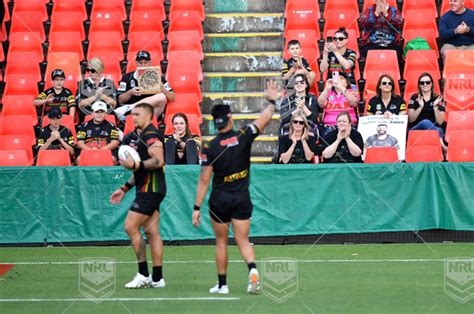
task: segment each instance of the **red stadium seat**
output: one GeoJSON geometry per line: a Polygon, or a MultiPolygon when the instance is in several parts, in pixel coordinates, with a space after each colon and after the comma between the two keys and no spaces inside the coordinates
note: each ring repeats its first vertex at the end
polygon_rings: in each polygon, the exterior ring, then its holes
{"type": "Polygon", "coordinates": [[[170,19],[171,21],[174,16],[174,12],[185,11],[192,11],[196,12],[202,22],[205,18],[204,6],[202,1],[177,0],[173,0],[171,1],[170,12],[170,19]]]}
{"type": "Polygon", "coordinates": [[[112,153],[110,150],[83,150],[80,155],[79,162],[79,166],[114,166],[113,162],[112,153]]]}
{"type": "Polygon", "coordinates": [[[445,79],[444,90],[444,99],[446,103],[446,108],[448,112],[455,111],[474,110],[474,75],[468,75],[460,74],[458,75],[453,75],[449,76],[445,79]]]}
{"type": "Polygon", "coordinates": [[[77,53],[59,52],[57,53],[52,53],[48,54],[47,59],[48,62],[45,74],[45,88],[48,88],[52,86],[52,83],[50,75],[54,69],[62,69],[65,73],[65,87],[70,89],[75,95],[78,83],[82,78],[80,66],[80,62],[77,53]]]}
{"type": "Polygon", "coordinates": [[[440,71],[438,63],[438,58],[436,52],[433,50],[409,50],[406,55],[406,59],[405,64],[403,77],[406,79],[411,72],[418,73],[428,72],[437,74],[433,78],[437,80],[441,79],[440,71]]]}
{"type": "Polygon", "coordinates": [[[288,30],[285,35],[285,39],[284,58],[287,59],[290,57],[287,47],[288,47],[288,42],[292,40],[297,40],[301,43],[302,53],[303,57],[306,49],[318,49],[318,44],[319,34],[317,34],[315,30],[309,29],[294,29],[292,30],[288,30]]]}
{"type": "Polygon", "coordinates": [[[17,32],[25,33],[25,32],[34,34],[41,42],[45,41],[45,33],[41,13],[37,12],[18,12],[13,15],[11,23],[10,34],[17,32]]]}
{"type": "Polygon", "coordinates": [[[4,116],[19,116],[17,115],[26,116],[30,116],[32,121],[31,121],[33,125],[37,125],[38,121],[36,109],[32,102],[32,99],[27,96],[6,96],[2,99],[3,103],[2,114],[4,116]]]}
{"type": "Polygon", "coordinates": [[[87,20],[88,17],[87,14],[85,2],[82,0],[54,0],[54,4],[52,14],[53,17],[56,13],[63,12],[75,12],[80,13],[80,20],[83,21],[87,20]]]}
{"type": "Polygon", "coordinates": [[[130,14],[130,24],[128,33],[129,37],[132,33],[138,32],[136,33],[147,32],[157,32],[159,35],[159,42],[165,39],[161,17],[161,13],[154,11],[150,12],[146,11],[135,11],[130,14]]]}
{"type": "Polygon", "coordinates": [[[168,68],[174,71],[183,72],[187,71],[196,72],[200,81],[201,81],[203,77],[201,65],[199,58],[199,53],[192,51],[194,52],[170,52],[167,57],[168,59],[168,68]]]}
{"type": "Polygon", "coordinates": [[[115,53],[99,52],[101,53],[94,53],[87,56],[90,61],[93,57],[97,57],[101,59],[104,65],[104,69],[103,76],[114,81],[116,85],[121,79],[122,75],[122,71],[120,65],[120,61],[117,57],[117,54],[115,53]]]}
{"type": "MultiPolygon", "coordinates": [[[[132,132],[136,129],[135,128],[132,115],[127,115],[126,118],[124,129],[124,133],[123,135],[124,137],[131,132],[132,132]]],[[[156,127],[158,127],[157,119],[155,114],[152,121],[152,124],[156,127]]]]}
{"type": "Polygon", "coordinates": [[[11,95],[34,95],[35,98],[38,94],[38,89],[36,77],[31,75],[10,75],[5,81],[6,83],[3,97],[4,96],[11,95]]]}
{"type": "Polygon", "coordinates": [[[413,29],[409,30],[406,30],[403,34],[403,36],[405,40],[404,43],[406,47],[407,42],[414,39],[418,37],[424,38],[427,42],[431,48],[431,49],[435,51],[437,57],[439,57],[439,52],[438,45],[436,39],[436,35],[429,29],[413,29]]]}
{"type": "MultiPolygon", "coordinates": [[[[106,120],[115,125],[116,125],[116,116],[113,114],[108,114],[107,116],[106,114],[105,120],[106,120]]],[[[90,115],[86,115],[84,119],[84,123],[85,123],[92,120],[92,116],[90,115]]]]}
{"type": "Polygon", "coordinates": [[[118,60],[123,60],[124,58],[123,50],[119,32],[96,32],[89,35],[89,42],[88,55],[92,55],[96,54],[107,53],[115,54],[118,60]]]}
{"type": "Polygon", "coordinates": [[[474,162],[474,146],[469,145],[451,146],[452,145],[448,146],[447,155],[447,160],[450,162],[474,162]]]}
{"type": "MultiPolygon", "coordinates": [[[[471,134],[474,130],[474,111],[457,111],[449,113],[449,116],[446,131],[445,138],[448,143],[451,144],[451,133],[456,132],[463,132],[471,134]]],[[[472,138],[470,142],[474,142],[474,138],[472,138]]]]}
{"type": "MultiPolygon", "coordinates": [[[[368,7],[373,5],[374,3],[375,5],[375,0],[365,0],[363,6],[363,11],[368,7]]],[[[395,0],[387,0],[386,2],[391,6],[397,8],[397,1],[395,0]]]]}
{"type": "Polygon", "coordinates": [[[203,60],[204,56],[201,42],[199,39],[199,35],[198,31],[176,31],[171,33],[168,37],[169,44],[168,45],[168,54],[172,51],[194,51],[198,52],[200,60],[203,60]]]}
{"type": "Polygon", "coordinates": [[[22,150],[0,150],[0,166],[29,166],[28,158],[27,155],[26,151],[22,150]]]}
{"type": "Polygon", "coordinates": [[[200,19],[199,14],[193,11],[175,11],[173,17],[170,16],[170,22],[168,32],[168,34],[175,31],[192,30],[198,31],[199,35],[199,39],[202,41],[204,38],[204,34],[201,20],[200,19]]]}
{"type": "Polygon", "coordinates": [[[435,130],[412,130],[408,132],[407,149],[414,146],[432,145],[436,145],[440,144],[440,140],[439,133],[435,130]]]}
{"type": "Polygon", "coordinates": [[[40,150],[37,157],[36,166],[71,166],[71,160],[69,154],[67,150],[40,150]]]}
{"type": "Polygon", "coordinates": [[[472,75],[474,71],[473,72],[474,66],[474,51],[470,50],[446,50],[446,56],[444,68],[443,73],[443,77],[446,78],[451,75],[462,74],[468,74],[472,75]]]}
{"type": "Polygon", "coordinates": [[[394,147],[369,147],[366,151],[364,163],[390,163],[399,162],[397,151],[398,150],[394,147]]]}
{"type": "Polygon", "coordinates": [[[43,61],[44,59],[42,44],[42,41],[38,37],[31,33],[27,32],[20,32],[16,33],[11,33],[9,39],[10,44],[9,47],[9,53],[16,52],[35,52],[35,59],[39,62],[43,61]]]}
{"type": "Polygon", "coordinates": [[[49,37],[49,46],[48,55],[52,53],[61,52],[72,52],[77,53],[81,61],[85,59],[84,53],[81,40],[81,36],[80,32],[50,32],[49,37]]]}
{"type": "Polygon", "coordinates": [[[154,11],[158,12],[158,16],[160,16],[160,20],[163,21],[166,19],[166,14],[165,9],[164,2],[160,0],[134,0],[132,3],[131,9],[131,13],[140,11],[149,12],[154,11]]]}
{"type": "Polygon", "coordinates": [[[364,70],[364,78],[367,80],[366,74],[368,74],[375,71],[380,72],[394,73],[393,79],[397,81],[400,80],[400,73],[396,51],[394,50],[369,50],[367,54],[366,64],[364,70]]]}
{"type": "Polygon", "coordinates": [[[156,62],[163,60],[164,56],[161,42],[160,38],[161,34],[155,31],[149,31],[147,32],[139,32],[129,33],[128,36],[129,43],[128,50],[127,59],[131,60],[135,60],[136,53],[142,50],[146,50],[152,54],[152,60],[156,62]]]}
{"type": "Polygon", "coordinates": [[[406,163],[423,162],[439,162],[443,161],[443,155],[441,145],[421,145],[419,146],[415,146],[407,150],[406,155],[406,163]]]}
{"type": "Polygon", "coordinates": [[[320,13],[312,11],[291,11],[286,13],[286,21],[285,25],[284,36],[287,37],[286,34],[289,30],[294,30],[307,29],[314,30],[318,35],[320,32],[318,18],[320,13]]]}
{"type": "Polygon", "coordinates": [[[112,11],[110,12],[96,12],[92,14],[90,18],[91,20],[89,32],[89,37],[96,32],[120,32],[120,39],[123,40],[125,39],[125,34],[120,13],[116,11],[112,11]]]}
{"type": "MultiPolygon", "coordinates": [[[[201,133],[199,125],[200,123],[198,122],[199,120],[197,116],[192,114],[186,115],[187,116],[189,124],[189,128],[192,134],[201,137],[201,133]]],[[[165,134],[168,135],[173,133],[173,126],[171,121],[172,117],[172,115],[167,115],[165,118],[166,129],[165,130],[165,134]]]]}
{"type": "MultiPolygon", "coordinates": [[[[66,127],[70,130],[74,137],[75,142],[77,138],[77,135],[74,121],[74,117],[73,117],[69,115],[63,115],[61,119],[61,125],[62,125],[66,127]]],[[[46,116],[43,117],[42,128],[43,128],[49,124],[50,124],[49,118],[46,116]]]]}
{"type": "Polygon", "coordinates": [[[180,112],[186,114],[186,115],[191,114],[196,115],[198,119],[199,124],[202,123],[202,116],[200,107],[200,103],[197,94],[185,94],[179,93],[181,94],[176,94],[176,99],[173,101],[168,103],[166,107],[166,115],[173,115],[180,112]]]}
{"type": "Polygon", "coordinates": [[[320,10],[318,2],[313,0],[288,0],[286,1],[285,12],[285,19],[286,17],[287,12],[296,11],[306,11],[311,12],[311,11],[319,13],[318,14],[317,19],[320,19],[320,10]]]}
{"type": "Polygon", "coordinates": [[[432,13],[428,13],[433,15],[433,19],[438,17],[436,5],[436,2],[432,0],[404,0],[403,5],[402,12],[402,16],[404,17],[406,16],[408,11],[415,10],[425,10],[430,12],[432,13]]]}
{"type": "Polygon", "coordinates": [[[2,135],[25,135],[30,137],[31,141],[31,145],[35,145],[36,143],[35,135],[34,130],[34,126],[32,120],[30,116],[2,116],[2,135]]]}
{"type": "Polygon", "coordinates": [[[197,95],[199,103],[202,101],[202,95],[198,77],[197,73],[193,72],[188,72],[168,71],[167,76],[167,80],[172,87],[176,94],[181,93],[193,93],[197,95]]]}
{"type": "Polygon", "coordinates": [[[84,27],[82,19],[82,14],[79,12],[58,11],[52,15],[51,20],[51,27],[50,32],[79,32],[81,41],[83,41],[86,39],[84,27]]]}
{"type": "Polygon", "coordinates": [[[31,139],[29,135],[0,135],[0,150],[24,150],[27,155],[28,165],[33,165],[34,161],[32,146],[32,141],[35,139],[31,139]]]}
{"type": "Polygon", "coordinates": [[[327,36],[327,31],[330,29],[337,29],[341,27],[345,27],[347,29],[353,29],[356,33],[357,37],[360,37],[360,32],[358,24],[359,13],[358,10],[346,10],[342,11],[338,10],[330,10],[325,13],[325,23],[323,31],[323,37],[326,38],[327,36]]]}
{"type": "Polygon", "coordinates": [[[327,0],[325,1],[324,14],[324,19],[327,19],[327,12],[330,10],[336,10],[341,11],[341,12],[350,10],[351,11],[359,11],[357,0],[327,0]]]}
{"type": "Polygon", "coordinates": [[[5,78],[11,75],[30,75],[35,78],[36,82],[38,82],[42,80],[39,63],[37,59],[36,53],[32,52],[11,52],[8,56],[8,61],[5,70],[5,78]]]}
{"type": "Polygon", "coordinates": [[[41,22],[47,21],[48,19],[48,15],[46,7],[44,1],[32,0],[22,0],[20,1],[15,1],[14,7],[13,10],[12,17],[16,15],[17,13],[22,12],[35,12],[40,14],[39,16],[41,20],[41,22]]]}
{"type": "Polygon", "coordinates": [[[436,18],[433,16],[431,11],[427,10],[411,10],[406,13],[404,17],[403,34],[408,30],[421,29],[428,29],[432,31],[436,38],[439,37],[438,27],[436,22],[436,18]]]}
{"type": "Polygon", "coordinates": [[[122,0],[94,0],[93,3],[92,9],[91,16],[94,15],[99,12],[105,13],[116,12],[119,14],[119,18],[123,21],[127,20],[127,15],[125,7],[125,2],[122,0]]]}

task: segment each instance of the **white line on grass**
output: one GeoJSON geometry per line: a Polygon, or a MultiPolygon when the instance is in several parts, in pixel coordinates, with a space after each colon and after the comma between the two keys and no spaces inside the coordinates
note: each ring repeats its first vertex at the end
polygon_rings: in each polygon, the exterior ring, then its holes
{"type": "Polygon", "coordinates": [[[97,299],[75,298],[66,298],[62,299],[58,298],[54,299],[45,299],[41,298],[27,299],[0,299],[0,303],[5,302],[90,302],[96,301],[107,302],[122,301],[126,302],[133,301],[231,301],[240,300],[240,298],[232,297],[174,297],[156,297],[154,298],[111,298],[97,299]]]}
{"type": "MultiPolygon", "coordinates": [[[[388,262],[393,263],[408,263],[431,262],[444,262],[446,259],[324,259],[302,260],[296,259],[298,263],[384,263],[388,262]]],[[[80,261],[32,261],[25,262],[19,261],[18,262],[12,261],[10,262],[0,262],[0,265],[8,264],[21,265],[77,265],[86,263],[88,262],[80,261]]],[[[165,261],[166,264],[181,264],[212,263],[216,262],[213,260],[176,260],[174,261],[165,261]]],[[[115,264],[135,264],[137,261],[109,261],[106,263],[115,264]]],[[[280,261],[278,262],[291,261],[295,261],[293,260],[276,259],[274,260],[264,260],[269,262],[280,261]]],[[[229,260],[229,263],[242,263],[242,260],[229,260]]],[[[459,259],[459,261],[474,261],[474,257],[470,259],[459,259]]]]}

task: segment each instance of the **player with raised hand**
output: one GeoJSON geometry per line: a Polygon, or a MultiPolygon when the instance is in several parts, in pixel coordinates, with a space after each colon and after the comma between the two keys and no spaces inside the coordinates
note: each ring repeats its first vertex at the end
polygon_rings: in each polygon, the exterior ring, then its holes
{"type": "Polygon", "coordinates": [[[125,288],[165,288],[165,282],[162,275],[163,245],[159,230],[159,207],[166,194],[166,187],[163,169],[164,163],[163,137],[153,125],[152,120],[154,113],[152,105],[142,103],[135,106],[132,112],[136,132],[131,132],[124,140],[124,144],[129,145],[137,151],[142,161],[135,160],[130,156],[126,159],[120,160],[121,166],[133,171],[132,177],[111,195],[110,200],[112,204],[119,204],[128,190],[135,186],[136,190],[136,197],[131,206],[125,221],[125,229],[131,240],[138,262],[138,272],[132,281],[126,284],[125,288]],[[153,274],[149,275],[146,256],[146,243],[139,229],[143,229],[149,242],[153,261],[153,274]]]}
{"type": "Polygon", "coordinates": [[[204,145],[202,156],[202,166],[192,218],[194,226],[199,227],[201,218],[200,209],[206,195],[212,175],[214,172],[212,191],[209,201],[209,209],[212,225],[216,239],[216,259],[218,278],[218,283],[210,289],[210,293],[229,294],[226,278],[228,262],[227,248],[229,228],[232,223],[235,240],[239,248],[241,254],[249,269],[249,280],[246,292],[253,293],[258,293],[260,289],[260,283],[259,274],[256,267],[254,251],[249,241],[250,220],[253,208],[249,192],[249,185],[251,145],[255,139],[270,122],[275,108],[275,104],[278,97],[278,90],[276,81],[267,82],[266,96],[269,103],[263,111],[258,119],[242,128],[234,131],[234,122],[228,105],[218,104],[212,108],[212,114],[218,133],[214,139],[204,145]]]}

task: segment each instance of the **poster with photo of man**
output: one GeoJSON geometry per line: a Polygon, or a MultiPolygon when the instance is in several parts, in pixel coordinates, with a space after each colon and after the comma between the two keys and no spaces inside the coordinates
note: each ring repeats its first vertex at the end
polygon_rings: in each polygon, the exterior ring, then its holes
{"type": "Polygon", "coordinates": [[[363,137],[365,149],[369,147],[395,147],[397,150],[399,159],[404,161],[405,157],[406,137],[406,133],[408,120],[407,115],[393,115],[389,118],[385,118],[382,114],[375,116],[368,116],[359,118],[358,130],[363,137]]]}

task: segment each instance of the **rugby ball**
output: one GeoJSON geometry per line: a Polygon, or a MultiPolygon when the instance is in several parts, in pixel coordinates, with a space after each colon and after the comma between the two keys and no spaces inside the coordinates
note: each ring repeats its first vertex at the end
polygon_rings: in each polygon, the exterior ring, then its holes
{"type": "Polygon", "coordinates": [[[138,153],[135,149],[128,145],[123,145],[119,147],[118,155],[119,159],[123,161],[130,157],[131,157],[132,160],[136,161],[140,161],[141,159],[138,153]]]}

